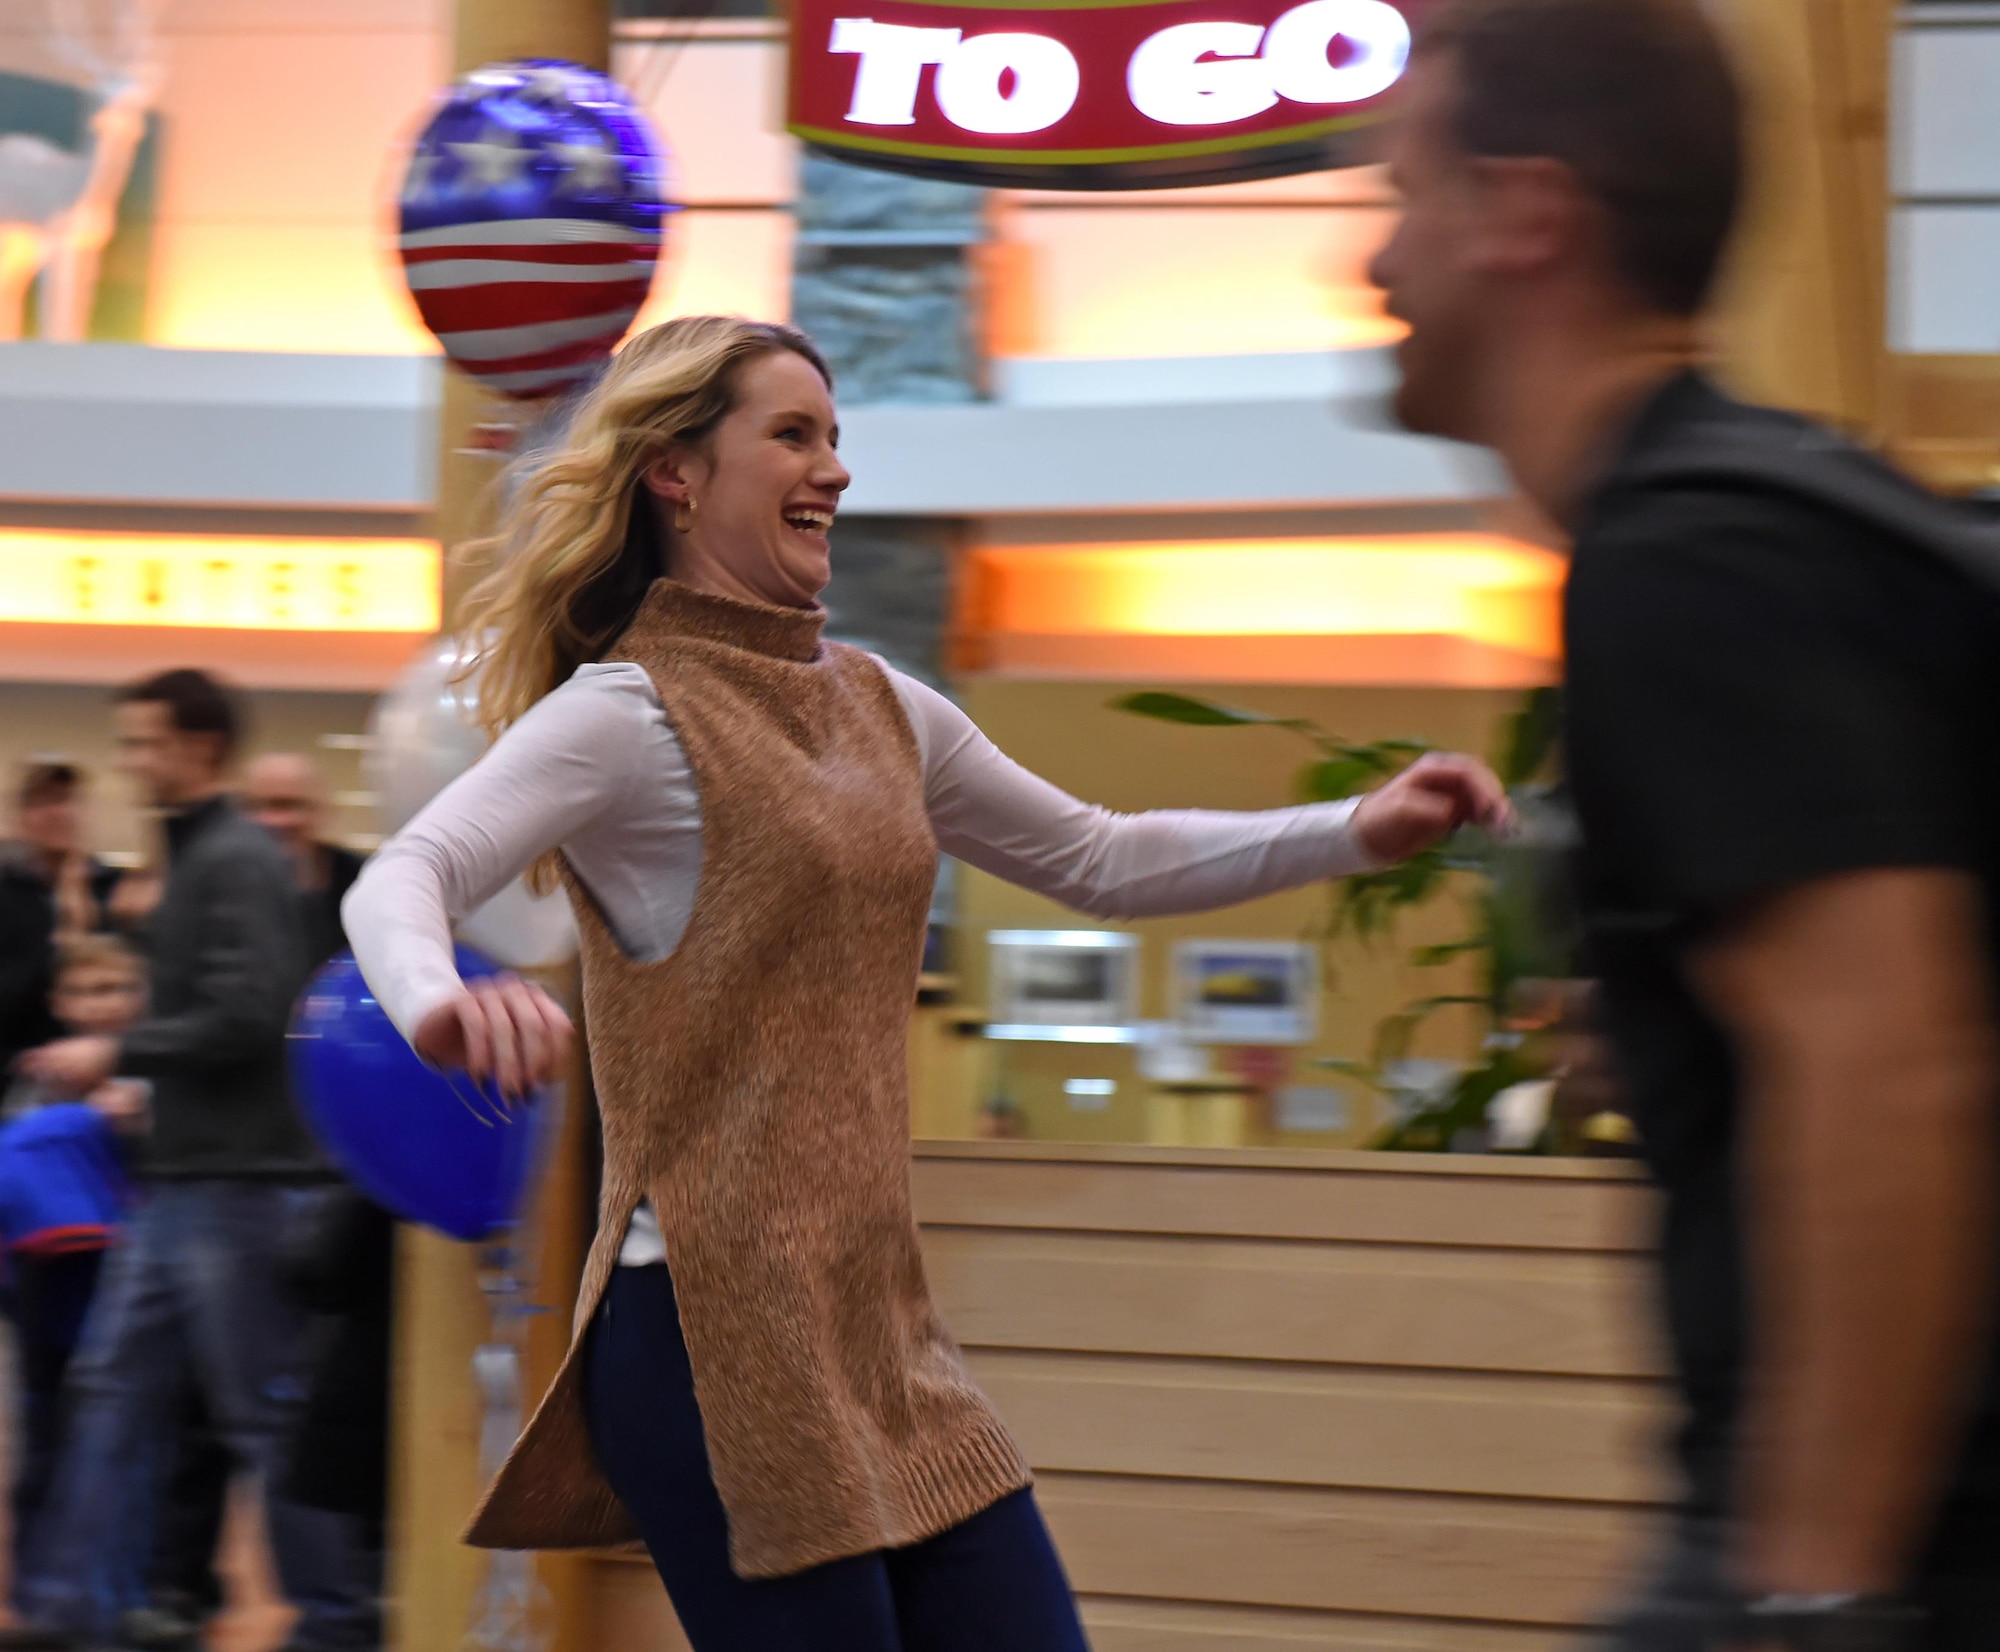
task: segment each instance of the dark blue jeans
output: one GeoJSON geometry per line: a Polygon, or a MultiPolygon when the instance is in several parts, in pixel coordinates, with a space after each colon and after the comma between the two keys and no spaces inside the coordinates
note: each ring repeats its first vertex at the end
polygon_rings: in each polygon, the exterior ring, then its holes
{"type": "Polygon", "coordinates": [[[302,1613],[294,1638],[310,1648],[358,1648],[376,1645],[380,1630],[345,1518],[293,1505],[270,1494],[299,1396],[305,1318],[279,1286],[278,1240],[298,1203],[321,1196],[317,1191],[250,1182],[209,1180],[157,1183],[104,1265],[83,1335],[68,1372],[69,1421],[53,1486],[17,1593],[33,1622],[84,1636],[112,1638],[120,1612],[134,1605],[153,1523],[149,1515],[177,1433],[183,1377],[189,1371],[200,1386],[213,1426],[239,1468],[263,1482],[274,1559],[287,1596],[302,1613]]]}
{"type": "Polygon", "coordinates": [[[15,1570],[22,1567],[53,1479],[61,1437],[63,1384],[86,1318],[104,1256],[100,1249],[48,1256],[15,1256],[9,1259],[14,1273],[13,1312],[18,1351],[20,1390],[20,1425],[13,1501],[15,1570]]]}
{"type": "Polygon", "coordinates": [[[712,1480],[669,1270],[658,1265],[618,1269],[586,1336],[584,1383],[590,1434],[607,1480],[635,1518],[694,1652],[1088,1652],[1068,1583],[1029,1490],[1021,1490],[945,1533],[910,1547],[843,1559],[783,1578],[744,1580],[730,1570],[725,1512],[712,1480]]]}

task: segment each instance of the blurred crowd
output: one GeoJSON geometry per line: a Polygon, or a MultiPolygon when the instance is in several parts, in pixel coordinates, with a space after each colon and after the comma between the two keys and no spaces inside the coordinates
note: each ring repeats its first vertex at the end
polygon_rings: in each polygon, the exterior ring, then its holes
{"type": "Polygon", "coordinates": [[[338,905],[362,866],[356,854],[326,841],[324,780],[311,757],[278,751],[237,766],[242,720],[231,694],[201,671],[166,672],[123,691],[109,708],[120,774],[134,787],[157,840],[135,866],[110,866],[91,853],[93,777],[66,758],[30,760],[13,780],[13,836],[0,847],[0,1287],[14,1342],[12,1626],[0,1630],[0,1646],[145,1649],[195,1645],[225,1600],[215,1565],[232,1483],[258,1487],[280,1586],[296,1613],[290,1652],[379,1646],[393,1220],[341,1180],[311,1141],[288,1085],[285,1040],[291,1004],[312,972],[343,945],[338,905]]]}

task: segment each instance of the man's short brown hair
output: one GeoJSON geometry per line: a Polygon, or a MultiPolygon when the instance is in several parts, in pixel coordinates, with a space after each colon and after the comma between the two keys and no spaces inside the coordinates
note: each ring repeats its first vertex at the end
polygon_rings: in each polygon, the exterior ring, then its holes
{"type": "Polygon", "coordinates": [[[1546,156],[1566,164],[1605,212],[1619,272],[1643,299],[1663,312],[1686,317],[1700,310],[1712,289],[1742,193],[1742,99],[1724,48],[1696,0],[1447,0],[1422,31],[1418,51],[1449,51],[1459,75],[1455,137],[1466,154],[1485,157],[1546,156]]]}
{"type": "Polygon", "coordinates": [[[116,698],[118,704],[158,704],[164,707],[174,731],[185,734],[205,734],[215,736],[217,765],[226,767],[234,756],[242,734],[242,715],[234,695],[209,673],[191,667],[164,671],[121,690],[116,698]]]}

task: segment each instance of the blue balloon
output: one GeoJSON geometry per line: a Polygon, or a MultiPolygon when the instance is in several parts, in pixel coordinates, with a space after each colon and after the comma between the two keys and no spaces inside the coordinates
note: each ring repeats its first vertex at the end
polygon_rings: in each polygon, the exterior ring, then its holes
{"type": "MultiPolygon", "coordinates": [[[[517,1107],[505,1108],[462,1074],[443,1075],[420,1060],[376,1001],[351,955],[342,953],[315,975],[295,1009],[288,1047],[294,1091],[318,1140],[342,1171],[365,1193],[402,1217],[467,1241],[485,1240],[508,1228],[518,1217],[538,1164],[550,1108],[539,1092],[517,1107]]],[[[455,959],[461,977],[469,980],[498,973],[494,963],[461,946],[455,959]]]]}

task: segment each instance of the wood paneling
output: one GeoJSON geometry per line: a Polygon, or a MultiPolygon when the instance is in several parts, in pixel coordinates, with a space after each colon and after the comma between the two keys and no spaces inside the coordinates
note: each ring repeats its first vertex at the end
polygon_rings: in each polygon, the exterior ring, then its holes
{"type": "Polygon", "coordinates": [[[958,1337],[969,1346],[1625,1377],[1662,1375],[1637,1309],[1645,1293],[1645,1263],[1625,1257],[1110,1235],[1010,1234],[944,1227],[927,1235],[926,1254],[934,1291],[958,1337]]]}
{"type": "Polygon", "coordinates": [[[1214,1608],[1145,1601],[1082,1598],[1083,1618],[1094,1652],[1576,1652],[1573,1631],[1464,1625],[1430,1620],[1261,1609],[1214,1608]]]}
{"type": "Polygon", "coordinates": [[[1182,1360],[969,1350],[968,1362],[1037,1467],[1077,1471],[1623,1503],[1655,1500],[1667,1491],[1651,1453],[1669,1413],[1648,1385],[1576,1379],[1182,1360]]]}
{"type": "Polygon", "coordinates": [[[1077,1590],[1090,1595],[1224,1606],[1250,1604],[1316,1611],[1573,1624],[1603,1605],[1606,1579],[1624,1571],[1652,1534],[1654,1519],[1642,1511],[1523,1505],[1470,1498],[1424,1497],[1138,1479],[1048,1475],[1037,1493],[1077,1590]]]}
{"type": "Polygon", "coordinates": [[[957,1143],[924,1141],[917,1145],[912,1185],[920,1221],[932,1225],[1203,1235],[1420,1245],[1639,1253],[1648,1247],[1652,1218],[1651,1198],[1636,1176],[1618,1165],[1356,1152],[1234,1152],[1226,1154],[1036,1143],[957,1143]]]}
{"type": "Polygon", "coordinates": [[[1647,1239],[1653,1196],[1625,1167],[1610,1164],[1336,1153],[1202,1151],[1079,1145],[925,1142],[912,1171],[934,1292],[973,1369],[1037,1466],[1040,1500],[1078,1591],[1095,1652],[1554,1652],[1603,1611],[1653,1533],[1671,1487],[1659,1445],[1672,1415],[1651,1324],[1647,1239]]]}

